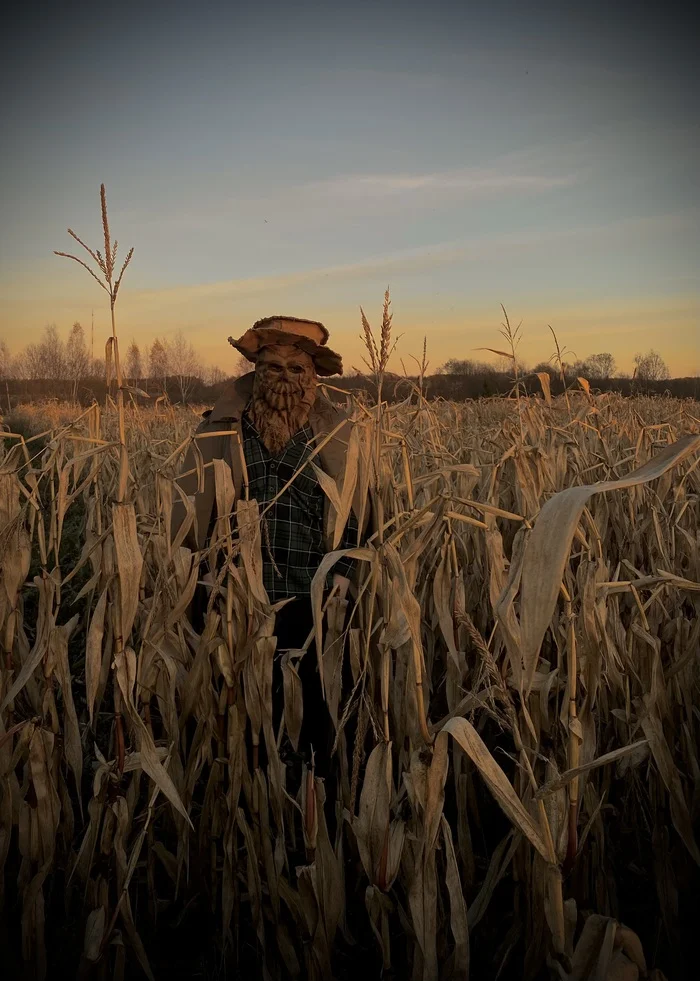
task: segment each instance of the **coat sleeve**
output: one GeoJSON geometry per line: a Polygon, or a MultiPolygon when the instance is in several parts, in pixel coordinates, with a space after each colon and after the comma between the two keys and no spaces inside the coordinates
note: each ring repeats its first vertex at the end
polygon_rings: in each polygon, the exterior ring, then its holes
{"type": "MultiPolygon", "coordinates": [[[[214,474],[211,467],[204,469],[204,489],[199,491],[198,459],[206,463],[216,455],[211,444],[218,441],[214,439],[201,440],[197,444],[201,455],[196,452],[194,438],[188,449],[178,476],[175,481],[185,495],[193,500],[195,520],[187,532],[183,544],[194,551],[204,547],[215,503],[215,487],[214,474]]],[[[170,528],[170,538],[173,542],[187,515],[187,510],[176,490],[174,488],[170,528]]],[[[194,436],[212,430],[212,425],[206,417],[196,430],[194,436]]]]}
{"type": "MultiPolygon", "coordinates": [[[[345,470],[347,450],[354,424],[347,414],[329,401],[323,401],[321,411],[325,430],[331,432],[342,423],[322,458],[328,472],[338,481],[345,470]]],[[[370,491],[363,492],[358,473],[358,478],[353,495],[352,510],[355,520],[346,528],[344,540],[354,546],[358,544],[358,527],[359,529],[359,543],[363,545],[376,529],[376,524],[370,491]]]]}

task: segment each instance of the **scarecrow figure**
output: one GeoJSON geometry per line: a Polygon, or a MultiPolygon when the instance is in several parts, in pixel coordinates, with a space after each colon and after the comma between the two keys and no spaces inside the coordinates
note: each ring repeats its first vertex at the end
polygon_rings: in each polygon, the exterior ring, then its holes
{"type": "MultiPolygon", "coordinates": [[[[196,434],[223,433],[196,441],[204,464],[220,458],[231,466],[236,501],[246,494],[259,502],[264,584],[270,603],[292,598],[278,612],[274,631],[279,651],[301,649],[312,629],[311,583],[325,554],[333,548],[329,501],[320,484],[313,464],[336,481],[344,472],[351,426],[347,417],[316,389],[318,378],[342,373],[342,357],[327,347],[328,331],[320,322],[277,316],[258,321],[237,340],[229,338],[231,345],[255,365],[255,370],[237,379],[201,422],[196,434]],[[306,462],[316,446],[326,440],[311,462],[306,462]]],[[[322,768],[329,735],[329,719],[322,692],[313,645],[302,659],[299,669],[305,706],[299,748],[308,761],[312,747],[322,768]]],[[[204,488],[199,490],[197,473],[178,479],[185,494],[194,495],[196,522],[184,543],[194,549],[206,548],[216,523],[216,493],[213,467],[205,468],[204,488]]],[[[365,505],[356,489],[351,511],[338,548],[357,547],[359,525],[366,526],[365,505]]],[[[333,588],[341,601],[345,601],[354,571],[352,559],[339,559],[327,587],[333,588]]],[[[280,716],[283,702],[281,672],[276,656],[273,677],[273,714],[280,716]]],[[[190,449],[182,472],[196,468],[195,450],[190,449]]],[[[173,528],[177,529],[184,515],[184,508],[175,508],[173,528]]]]}

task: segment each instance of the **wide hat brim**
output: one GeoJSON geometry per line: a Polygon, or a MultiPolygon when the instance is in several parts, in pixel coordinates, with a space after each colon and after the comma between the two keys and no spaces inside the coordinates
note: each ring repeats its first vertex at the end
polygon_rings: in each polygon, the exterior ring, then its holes
{"type": "Polygon", "coordinates": [[[239,339],[228,338],[230,344],[252,363],[256,363],[261,349],[274,345],[294,345],[309,354],[313,359],[316,371],[319,376],[326,377],[343,373],[342,358],[338,353],[313,339],[299,333],[275,327],[249,328],[239,339]]]}

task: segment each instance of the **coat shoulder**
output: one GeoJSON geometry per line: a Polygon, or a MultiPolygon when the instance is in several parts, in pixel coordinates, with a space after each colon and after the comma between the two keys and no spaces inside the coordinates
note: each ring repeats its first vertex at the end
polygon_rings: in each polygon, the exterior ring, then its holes
{"type": "Polygon", "coordinates": [[[211,418],[213,409],[207,409],[201,413],[201,419],[197,426],[196,431],[198,433],[205,431],[213,426],[211,418]]]}
{"type": "Polygon", "coordinates": [[[238,422],[252,394],[254,373],[248,373],[232,383],[217,401],[213,408],[209,417],[209,422],[213,423],[228,422],[238,422]]]}
{"type": "Polygon", "coordinates": [[[334,403],[325,396],[319,395],[316,400],[313,407],[313,412],[317,417],[325,423],[329,423],[334,426],[343,421],[349,421],[349,416],[345,408],[334,403]]]}
{"type": "MultiPolygon", "coordinates": [[[[201,413],[201,418],[193,434],[194,436],[217,433],[233,428],[234,418],[229,415],[217,413],[216,406],[212,409],[207,409],[201,413]]],[[[211,439],[207,439],[198,442],[199,448],[206,457],[210,451],[214,452],[216,440],[211,439]]]]}

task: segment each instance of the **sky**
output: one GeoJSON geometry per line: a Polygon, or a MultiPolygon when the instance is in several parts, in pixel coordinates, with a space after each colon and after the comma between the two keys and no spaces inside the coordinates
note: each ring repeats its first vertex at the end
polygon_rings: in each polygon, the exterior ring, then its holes
{"type": "Polygon", "coordinates": [[[54,322],[65,336],[74,320],[95,324],[96,347],[104,345],[110,326],[108,298],[84,270],[52,251],[74,251],[69,226],[95,248],[100,248],[99,186],[105,182],[113,237],[135,250],[116,307],[121,346],[183,332],[207,364],[232,367],[237,355],[226,342],[263,316],[281,314],[322,320],[348,368],[361,367],[360,308],[378,325],[385,288],[391,291],[399,360],[421,355],[424,336],[432,368],[451,358],[483,358],[477,347],[500,347],[501,303],[514,323],[522,322],[521,358],[531,365],[552,355],[551,325],[576,358],[607,350],[630,372],[634,353],[657,348],[676,376],[700,370],[700,115],[700,81],[690,9],[673,3],[449,2],[253,3],[123,3],[109,8],[53,1],[16,6],[0,42],[0,72],[5,96],[0,107],[0,336],[14,353],[54,322]]]}

